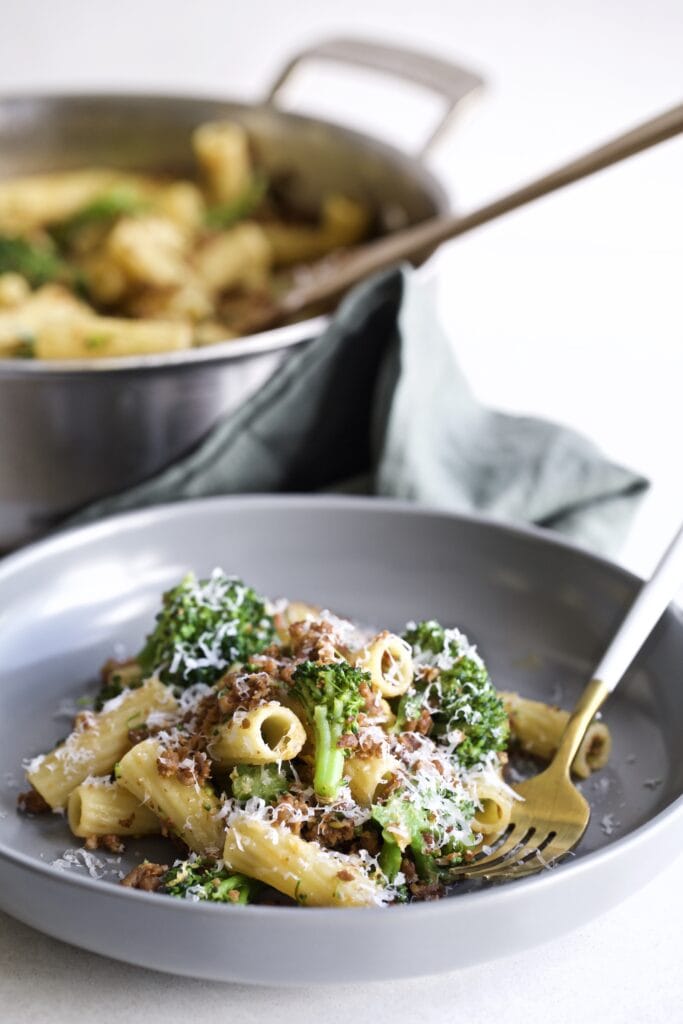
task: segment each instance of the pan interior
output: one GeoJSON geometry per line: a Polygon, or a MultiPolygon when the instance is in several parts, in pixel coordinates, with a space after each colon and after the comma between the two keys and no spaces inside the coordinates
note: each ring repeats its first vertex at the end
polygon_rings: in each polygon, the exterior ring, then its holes
{"type": "Polygon", "coordinates": [[[430,174],[415,161],[370,138],[329,123],[281,111],[271,106],[253,106],[212,99],[119,94],[111,95],[0,97],[0,178],[87,166],[110,166],[141,171],[162,171],[177,174],[192,173],[191,134],[202,122],[225,119],[241,122],[249,132],[257,163],[271,179],[279,179],[295,207],[314,214],[327,193],[340,192],[367,204],[374,212],[379,231],[386,231],[420,221],[446,208],[445,196],[430,174]]]}

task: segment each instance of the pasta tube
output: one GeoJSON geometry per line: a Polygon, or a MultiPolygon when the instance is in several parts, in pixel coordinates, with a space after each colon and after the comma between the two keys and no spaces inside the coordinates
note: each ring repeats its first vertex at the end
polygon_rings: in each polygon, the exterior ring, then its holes
{"type": "Polygon", "coordinates": [[[34,759],[27,772],[27,779],[53,809],[63,808],[70,793],[89,776],[100,776],[109,774],[130,745],[128,733],[130,729],[141,726],[152,711],[169,711],[175,709],[176,703],[169,689],[156,679],[150,679],[138,689],[125,691],[111,702],[114,706],[97,714],[85,713],[78,718],[78,725],[62,744],[50,753],[34,759]]]}
{"type": "Polygon", "coordinates": [[[285,266],[317,259],[333,249],[358,243],[366,235],[369,225],[369,215],[367,209],[359,203],[340,195],[332,194],[325,198],[322,209],[322,224],[318,226],[305,226],[280,223],[265,223],[264,229],[273,253],[273,261],[276,266],[285,266]]]}
{"type": "Polygon", "coordinates": [[[356,657],[356,666],[370,673],[372,687],[388,698],[400,696],[410,687],[413,679],[413,665],[410,645],[397,635],[384,631],[376,636],[356,657]]]}
{"type": "Polygon", "coordinates": [[[369,806],[375,802],[382,785],[386,784],[391,776],[399,767],[398,763],[394,757],[390,756],[375,756],[364,758],[351,756],[347,759],[344,768],[344,774],[349,780],[349,784],[354,800],[362,806],[369,806]]]}
{"type": "Polygon", "coordinates": [[[218,736],[211,742],[210,753],[212,759],[221,765],[227,767],[237,764],[264,764],[290,760],[298,755],[306,742],[306,732],[297,715],[289,708],[276,702],[267,702],[242,715],[237,715],[228,722],[218,727],[218,736]]]}
{"type": "Polygon", "coordinates": [[[236,820],[227,830],[223,855],[226,865],[236,871],[244,873],[269,885],[301,904],[323,907],[328,906],[348,907],[376,905],[381,902],[381,891],[368,877],[362,865],[353,856],[330,853],[317,844],[304,841],[285,828],[251,818],[244,817],[236,820]]]}
{"type": "Polygon", "coordinates": [[[96,316],[91,309],[60,285],[46,285],[31,294],[21,304],[0,311],[0,355],[11,355],[20,343],[29,339],[34,339],[37,333],[48,323],[58,321],[70,324],[75,321],[96,316]]]}
{"type": "Polygon", "coordinates": [[[492,842],[504,833],[510,823],[514,798],[512,794],[501,778],[497,781],[487,776],[475,781],[476,802],[478,806],[472,824],[473,832],[481,834],[484,842],[488,843],[492,842]]]}
{"type": "Polygon", "coordinates": [[[214,291],[221,291],[241,285],[252,287],[263,283],[270,268],[272,253],[271,248],[263,228],[258,223],[244,222],[208,240],[198,252],[195,260],[198,273],[208,288],[214,291]]]}
{"type": "Polygon", "coordinates": [[[237,199],[245,193],[251,182],[252,170],[247,133],[241,125],[234,122],[215,122],[204,124],[197,128],[193,135],[192,142],[195,155],[204,176],[213,201],[219,203],[228,203],[237,199]]]}
{"type": "Polygon", "coordinates": [[[186,234],[190,235],[201,228],[205,214],[205,205],[201,190],[192,182],[179,180],[168,185],[159,191],[154,205],[158,212],[170,220],[186,234]]]}
{"type": "MultiPolygon", "coordinates": [[[[570,712],[544,703],[521,697],[517,693],[500,692],[510,722],[511,734],[523,750],[546,761],[551,760],[557,750],[560,738],[570,717],[570,712]]],[[[573,773],[583,780],[606,764],[611,750],[611,738],[608,727],[601,721],[592,721],[572,763],[573,773]]]]}
{"type": "Polygon", "coordinates": [[[18,273],[10,272],[0,274],[0,310],[15,308],[21,305],[29,299],[31,291],[28,281],[18,273]]]}
{"type": "Polygon", "coordinates": [[[163,776],[159,773],[157,761],[163,749],[158,739],[153,737],[134,746],[120,761],[117,771],[117,778],[120,784],[158,817],[163,824],[169,824],[191,850],[197,853],[219,852],[223,841],[223,825],[217,817],[222,806],[210,785],[185,785],[176,777],[163,776]]]}
{"type": "Polygon", "coordinates": [[[63,318],[47,321],[36,331],[34,345],[35,357],[47,360],[82,359],[141,355],[186,349],[192,345],[192,329],[190,324],[180,322],[147,320],[136,321],[92,316],[75,320],[63,318]]]}
{"type": "Polygon", "coordinates": [[[105,835],[136,836],[160,833],[160,820],[133,795],[116,783],[111,783],[107,777],[92,781],[86,781],[71,792],[68,799],[67,810],[69,826],[74,835],[81,837],[105,835]]]}
{"type": "Polygon", "coordinates": [[[110,169],[87,169],[33,175],[0,182],[0,232],[29,231],[42,226],[67,220],[105,193],[116,187],[124,186],[134,194],[142,195],[151,191],[153,182],[141,177],[110,169]]]}
{"type": "Polygon", "coordinates": [[[183,259],[186,247],[186,237],[182,230],[171,220],[155,216],[141,216],[121,219],[109,234],[106,245],[106,253],[133,283],[161,288],[177,286],[182,283],[187,269],[183,259]]]}

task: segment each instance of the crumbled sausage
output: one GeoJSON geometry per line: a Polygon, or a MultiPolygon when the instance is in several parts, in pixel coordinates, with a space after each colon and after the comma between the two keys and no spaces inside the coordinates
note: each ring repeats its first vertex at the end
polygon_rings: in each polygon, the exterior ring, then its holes
{"type": "Polygon", "coordinates": [[[344,656],[348,653],[341,643],[332,624],[325,620],[320,621],[305,620],[292,624],[289,630],[292,653],[295,660],[316,661],[328,664],[339,660],[340,656],[344,656]]]}
{"type": "Polygon", "coordinates": [[[315,839],[328,848],[336,848],[352,841],[355,833],[355,828],[352,821],[326,814],[317,823],[315,834],[315,839]]]}
{"type": "Polygon", "coordinates": [[[51,811],[51,807],[44,799],[41,794],[33,788],[18,795],[17,802],[17,809],[22,813],[33,815],[45,814],[51,811]]]}
{"type": "Polygon", "coordinates": [[[417,718],[407,721],[404,726],[406,732],[412,732],[427,736],[431,730],[433,723],[431,715],[424,707],[417,718]]]}
{"type": "Polygon", "coordinates": [[[265,671],[246,673],[239,670],[231,670],[218,682],[219,696],[219,707],[222,714],[227,715],[233,714],[237,709],[250,710],[273,698],[275,689],[273,678],[265,671]]]}
{"type": "Polygon", "coordinates": [[[190,786],[204,783],[210,775],[210,763],[207,755],[202,751],[193,751],[189,745],[181,744],[176,747],[165,748],[157,759],[157,771],[162,777],[177,778],[183,785],[190,786]]]}
{"type": "Polygon", "coordinates": [[[309,807],[304,801],[292,794],[287,793],[279,796],[275,809],[274,820],[276,824],[285,826],[293,833],[298,836],[311,813],[309,807]]]}
{"type": "Polygon", "coordinates": [[[89,850],[95,850],[99,848],[103,848],[112,853],[117,854],[123,853],[125,849],[125,845],[121,837],[113,834],[97,835],[92,834],[86,837],[84,845],[89,850]]]}
{"type": "Polygon", "coordinates": [[[145,725],[139,727],[128,729],[128,739],[131,745],[135,745],[149,738],[150,734],[149,728],[145,725]]]}
{"type": "Polygon", "coordinates": [[[169,866],[145,861],[132,869],[120,883],[124,886],[139,889],[145,891],[155,891],[161,886],[163,877],[168,870],[169,866]]]}

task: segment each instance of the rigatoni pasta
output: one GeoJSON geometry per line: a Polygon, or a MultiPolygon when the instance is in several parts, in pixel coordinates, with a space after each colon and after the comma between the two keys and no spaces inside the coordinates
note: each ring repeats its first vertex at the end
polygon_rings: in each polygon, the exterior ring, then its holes
{"type": "Polygon", "coordinates": [[[164,748],[156,738],[150,738],[134,746],[117,765],[116,776],[118,783],[136,797],[139,802],[153,812],[166,829],[172,832],[185,842],[188,848],[196,853],[218,852],[222,844],[222,828],[218,817],[221,805],[211,786],[197,780],[189,785],[185,784],[176,776],[159,770],[164,757],[164,748]]]}
{"type": "Polygon", "coordinates": [[[228,867],[256,878],[302,905],[313,907],[327,906],[354,907],[378,905],[382,903],[382,891],[369,878],[361,861],[357,861],[350,855],[342,855],[324,850],[317,844],[303,840],[284,827],[265,823],[246,817],[232,822],[226,834],[223,858],[228,867]]]}
{"type": "Polygon", "coordinates": [[[151,713],[172,711],[177,706],[171,691],[155,678],[151,678],[138,688],[126,691],[106,705],[101,713],[84,712],[77,716],[76,725],[65,741],[48,754],[37,757],[30,762],[26,778],[52,809],[65,808],[69,793],[90,776],[107,775],[131,745],[130,730],[143,724],[151,713]]]}
{"type": "Polygon", "coordinates": [[[306,731],[292,710],[275,701],[271,701],[234,717],[231,721],[217,728],[208,748],[212,758],[218,765],[228,767],[238,764],[259,765],[292,760],[300,753],[306,741],[306,731]]]}
{"type": "Polygon", "coordinates": [[[160,819],[130,792],[108,777],[101,777],[87,780],[70,792],[67,804],[67,815],[70,828],[74,835],[83,838],[105,836],[140,836],[160,833],[161,829],[160,819]]]}
{"type": "MultiPolygon", "coordinates": [[[[516,693],[503,692],[501,696],[509,717],[512,736],[524,751],[543,760],[550,760],[557,751],[560,739],[571,714],[561,708],[523,697],[516,693]]],[[[611,740],[608,728],[602,721],[596,720],[589,727],[580,745],[572,766],[573,773],[583,780],[607,764],[611,748],[611,740]]]]}

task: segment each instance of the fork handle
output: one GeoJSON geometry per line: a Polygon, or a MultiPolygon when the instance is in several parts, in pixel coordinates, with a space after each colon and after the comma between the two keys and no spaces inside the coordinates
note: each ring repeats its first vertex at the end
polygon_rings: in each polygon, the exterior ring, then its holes
{"type": "Polygon", "coordinates": [[[594,673],[594,678],[601,680],[609,694],[614,690],[665,610],[683,584],[683,526],[681,526],[657,566],[652,576],[642,587],[622,622],[594,673]]]}
{"type": "Polygon", "coordinates": [[[551,768],[561,773],[568,773],[588,727],[599,708],[618,684],[638,652],[683,582],[683,526],[681,526],[657,566],[652,576],[642,587],[619,627],[595,671],[593,677],[580,696],[560,740],[551,768]]]}

